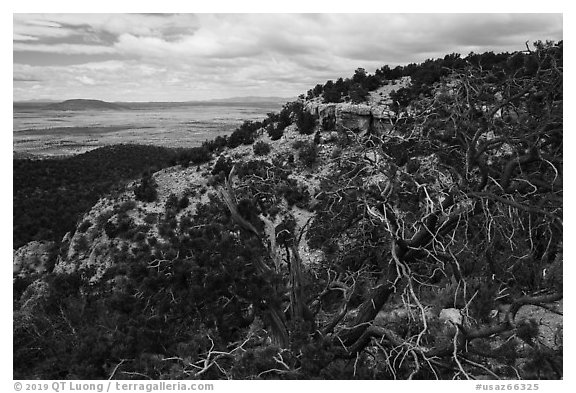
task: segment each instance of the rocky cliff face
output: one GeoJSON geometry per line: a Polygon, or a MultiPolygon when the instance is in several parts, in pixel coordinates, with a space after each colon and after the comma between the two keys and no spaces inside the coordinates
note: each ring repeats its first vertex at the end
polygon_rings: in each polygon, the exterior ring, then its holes
{"type": "Polygon", "coordinates": [[[330,129],[334,128],[339,131],[352,131],[356,133],[370,132],[378,134],[385,132],[391,129],[391,120],[395,114],[386,107],[381,105],[338,103],[320,103],[316,101],[310,101],[305,104],[307,110],[319,119],[319,123],[326,129],[330,129]]]}
{"type": "Polygon", "coordinates": [[[366,102],[361,104],[354,104],[346,102],[336,103],[323,103],[321,98],[316,98],[305,103],[305,108],[319,119],[319,123],[324,130],[351,131],[357,133],[372,132],[370,133],[380,134],[388,131],[392,128],[391,121],[395,114],[388,108],[392,102],[389,96],[391,91],[406,87],[410,84],[410,77],[404,77],[389,84],[382,86],[374,91],[370,92],[366,102]]]}

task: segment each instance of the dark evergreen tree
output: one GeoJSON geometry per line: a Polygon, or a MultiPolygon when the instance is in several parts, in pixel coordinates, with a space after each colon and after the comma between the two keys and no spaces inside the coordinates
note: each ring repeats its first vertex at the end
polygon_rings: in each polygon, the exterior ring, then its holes
{"type": "Polygon", "coordinates": [[[151,173],[149,170],[142,178],[139,185],[134,189],[134,194],[136,199],[141,201],[148,202],[154,202],[157,198],[157,184],[153,178],[151,173]]]}

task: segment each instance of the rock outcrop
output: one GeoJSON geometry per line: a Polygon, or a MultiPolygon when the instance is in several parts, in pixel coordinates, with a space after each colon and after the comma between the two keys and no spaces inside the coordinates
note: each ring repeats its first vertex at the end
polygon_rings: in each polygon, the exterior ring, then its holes
{"type": "Polygon", "coordinates": [[[348,103],[320,103],[316,101],[310,101],[305,104],[306,110],[318,118],[324,129],[330,129],[334,128],[339,131],[352,131],[356,133],[371,132],[379,134],[390,129],[391,125],[390,121],[395,114],[387,108],[380,105],[354,104],[348,103]]]}

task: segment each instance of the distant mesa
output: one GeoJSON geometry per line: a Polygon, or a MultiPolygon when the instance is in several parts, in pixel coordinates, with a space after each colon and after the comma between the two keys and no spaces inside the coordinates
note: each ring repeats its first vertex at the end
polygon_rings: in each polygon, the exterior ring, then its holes
{"type": "Polygon", "coordinates": [[[62,102],[48,105],[46,109],[69,111],[96,110],[126,110],[130,108],[124,106],[113,103],[103,101],[99,100],[87,99],[71,99],[62,102]]]}

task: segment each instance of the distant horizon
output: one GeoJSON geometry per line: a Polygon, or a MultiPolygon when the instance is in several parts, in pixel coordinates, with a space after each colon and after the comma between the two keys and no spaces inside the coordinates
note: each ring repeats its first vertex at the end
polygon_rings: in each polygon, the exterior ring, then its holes
{"type": "Polygon", "coordinates": [[[297,99],[297,96],[290,97],[268,96],[233,96],[235,97],[220,98],[179,101],[154,101],[150,100],[146,101],[145,100],[139,101],[112,101],[93,98],[80,98],[48,99],[14,100],[13,101],[14,104],[23,103],[56,103],[74,100],[91,100],[100,101],[108,103],[183,103],[206,102],[238,102],[241,100],[252,100],[252,102],[258,102],[255,100],[264,100],[261,102],[286,100],[288,101],[297,99]]]}

